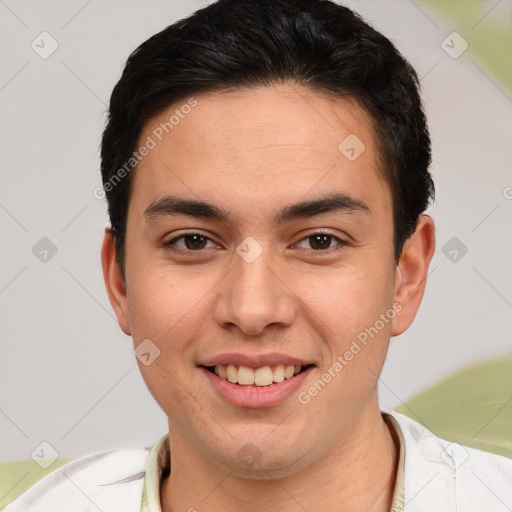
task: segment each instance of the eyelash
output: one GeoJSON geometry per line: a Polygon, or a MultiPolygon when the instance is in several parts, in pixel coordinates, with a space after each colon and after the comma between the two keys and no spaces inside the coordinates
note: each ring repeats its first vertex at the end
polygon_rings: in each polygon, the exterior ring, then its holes
{"type": "MultiPolygon", "coordinates": [[[[179,254],[190,255],[193,253],[197,253],[201,254],[203,251],[207,251],[208,249],[191,250],[181,248],[175,245],[177,241],[190,236],[200,236],[209,241],[212,242],[210,238],[204,234],[199,232],[188,232],[180,235],[162,244],[164,248],[170,248],[179,254]]],[[[344,248],[348,243],[336,236],[326,232],[318,231],[300,239],[298,243],[318,235],[323,235],[328,236],[338,244],[327,249],[309,249],[316,255],[326,254],[331,254],[344,248]]]]}

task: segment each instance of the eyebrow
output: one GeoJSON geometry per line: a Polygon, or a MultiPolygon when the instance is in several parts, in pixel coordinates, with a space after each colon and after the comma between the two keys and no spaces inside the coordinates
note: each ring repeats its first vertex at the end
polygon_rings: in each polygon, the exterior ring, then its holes
{"type": "MultiPolygon", "coordinates": [[[[327,213],[368,213],[370,209],[367,204],[362,201],[343,194],[335,193],[327,196],[288,205],[274,215],[273,223],[280,225],[301,218],[308,218],[327,213]]],[[[228,223],[233,223],[233,219],[229,211],[205,201],[188,199],[170,195],[166,195],[148,206],[143,215],[148,219],[179,215],[184,215],[196,218],[207,219],[228,223]]]]}

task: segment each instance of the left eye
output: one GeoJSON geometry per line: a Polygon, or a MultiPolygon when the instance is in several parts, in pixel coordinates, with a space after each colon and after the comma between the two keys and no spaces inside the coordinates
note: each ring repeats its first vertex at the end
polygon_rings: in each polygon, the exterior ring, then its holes
{"type": "Polygon", "coordinates": [[[304,242],[309,243],[311,248],[315,250],[323,250],[331,248],[331,243],[335,241],[336,242],[335,246],[339,245],[343,245],[343,241],[336,237],[332,235],[321,233],[317,233],[306,237],[299,242],[298,246],[304,242]]]}

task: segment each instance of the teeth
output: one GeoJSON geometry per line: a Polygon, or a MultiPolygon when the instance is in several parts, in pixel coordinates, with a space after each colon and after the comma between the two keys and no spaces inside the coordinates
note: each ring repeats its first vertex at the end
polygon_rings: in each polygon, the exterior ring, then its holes
{"type": "Polygon", "coordinates": [[[238,383],[242,385],[251,385],[255,383],[255,372],[250,368],[242,366],[240,366],[238,370],[238,374],[237,379],[238,383]]]}
{"type": "Polygon", "coordinates": [[[290,365],[285,367],[284,374],[285,379],[288,379],[294,376],[294,372],[295,368],[293,365],[290,365]]]}
{"type": "Polygon", "coordinates": [[[227,380],[232,383],[237,383],[238,370],[234,365],[230,364],[228,365],[227,366],[227,380]]]}
{"type": "Polygon", "coordinates": [[[215,367],[216,371],[218,367],[218,376],[224,379],[228,378],[227,377],[227,369],[226,365],[218,365],[215,367]]]}
{"type": "Polygon", "coordinates": [[[233,383],[245,386],[260,387],[268,386],[275,382],[281,382],[286,379],[289,379],[300,372],[302,366],[298,365],[278,365],[271,367],[267,365],[263,367],[255,369],[243,366],[238,366],[231,364],[217,364],[214,369],[215,374],[220,377],[233,383]]]}
{"type": "Polygon", "coordinates": [[[259,368],[254,372],[254,383],[258,386],[267,386],[273,383],[274,381],[272,369],[268,366],[261,367],[263,368],[259,368]]]}
{"type": "Polygon", "coordinates": [[[274,382],[279,382],[283,381],[285,377],[284,366],[282,365],[278,365],[274,367],[273,372],[273,378],[274,382]]]}

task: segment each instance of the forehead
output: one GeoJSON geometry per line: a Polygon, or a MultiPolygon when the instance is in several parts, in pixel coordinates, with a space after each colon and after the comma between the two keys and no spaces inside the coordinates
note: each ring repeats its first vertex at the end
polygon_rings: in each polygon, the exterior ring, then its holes
{"type": "Polygon", "coordinates": [[[277,201],[297,200],[308,195],[335,191],[359,197],[368,204],[390,201],[388,190],[383,180],[370,115],[352,98],[341,99],[332,95],[296,85],[282,84],[273,86],[204,93],[176,103],[147,123],[138,142],[142,145],[151,138],[153,147],[140,163],[133,178],[132,199],[142,208],[167,193],[180,193],[189,197],[212,199],[221,195],[233,205],[271,207],[277,201]]]}

